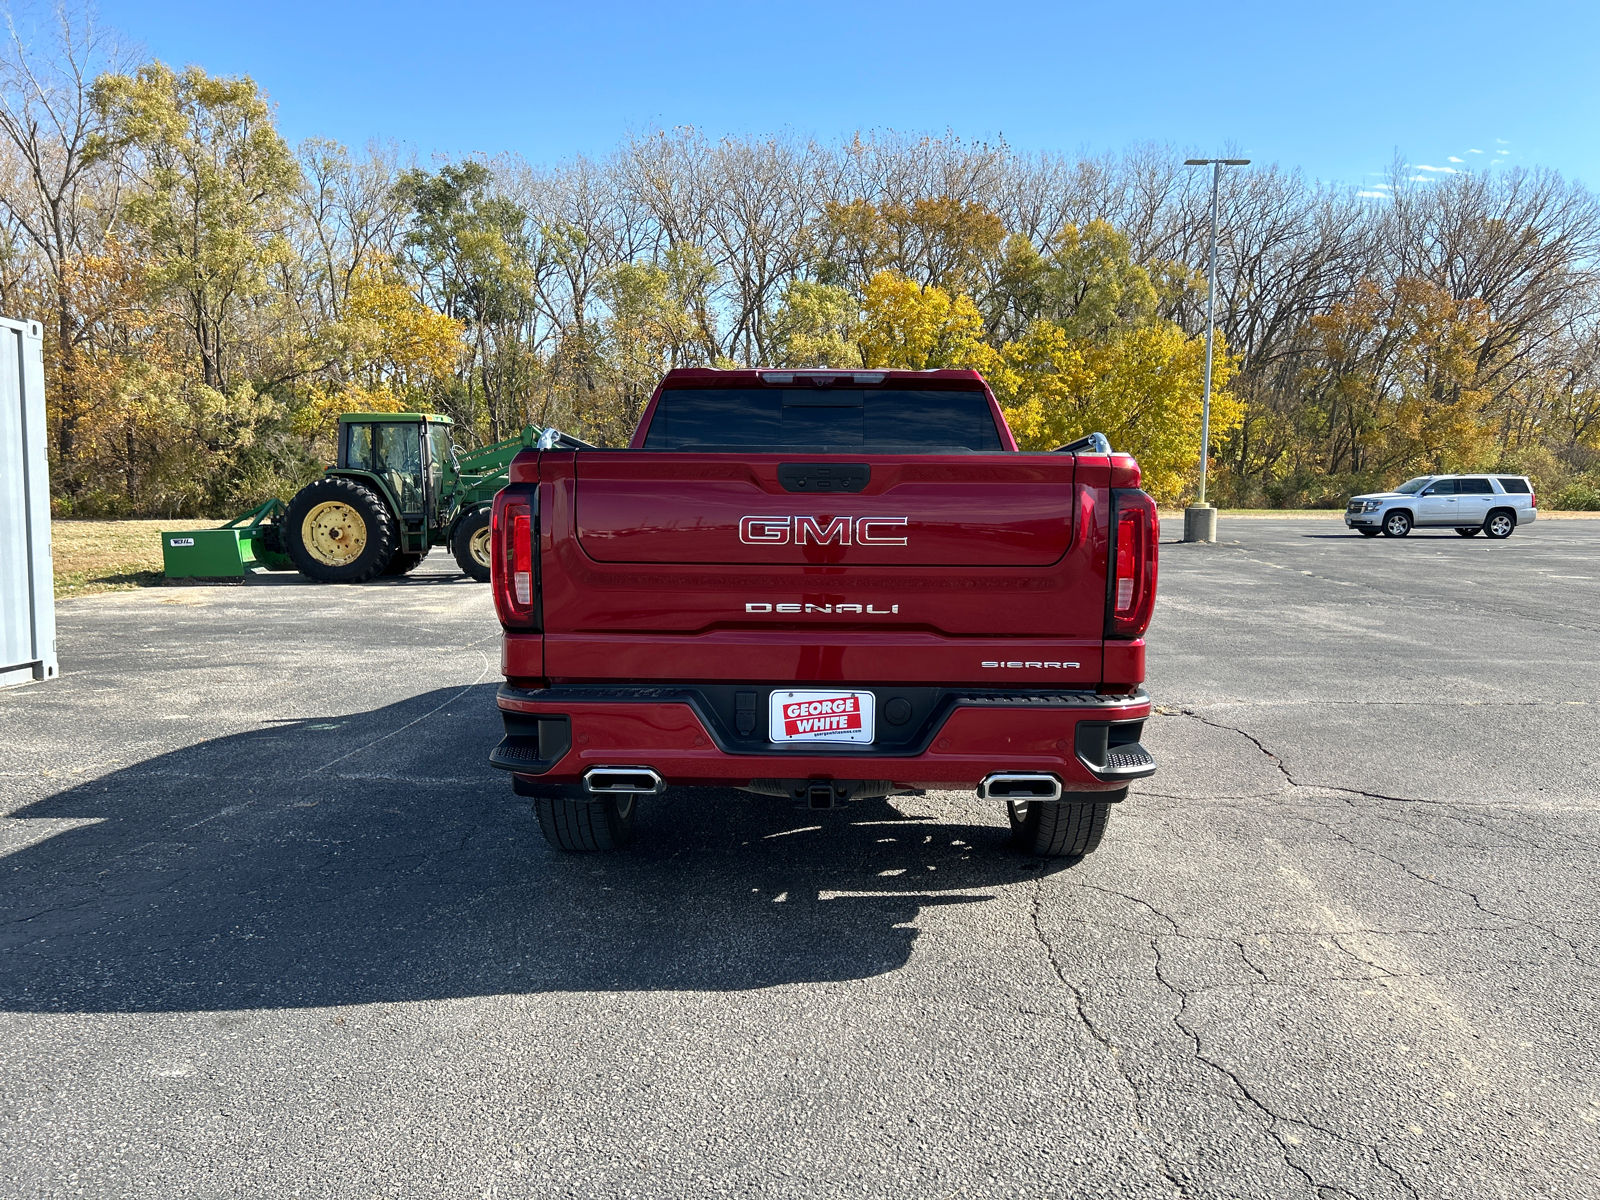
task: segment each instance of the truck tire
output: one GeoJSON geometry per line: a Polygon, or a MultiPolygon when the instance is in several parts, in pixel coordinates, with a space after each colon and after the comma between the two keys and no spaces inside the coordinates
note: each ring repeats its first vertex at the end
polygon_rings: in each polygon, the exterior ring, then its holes
{"type": "Polygon", "coordinates": [[[637,802],[633,795],[614,795],[591,801],[570,800],[562,797],[538,795],[534,799],[534,807],[544,837],[552,847],[569,852],[576,852],[619,849],[632,841],[637,802]]]}
{"type": "Polygon", "coordinates": [[[416,568],[427,556],[426,552],[413,552],[397,551],[381,574],[388,576],[398,576],[408,574],[416,568]]]}
{"type": "Polygon", "coordinates": [[[492,545],[490,537],[491,509],[480,509],[469,514],[460,521],[452,538],[452,552],[462,571],[476,581],[487,583],[491,578],[492,545]]]}
{"type": "Polygon", "coordinates": [[[1516,527],[1517,522],[1515,514],[1511,509],[1497,509],[1490,512],[1486,518],[1482,528],[1486,536],[1492,539],[1504,539],[1510,537],[1516,527]]]}
{"type": "Polygon", "coordinates": [[[387,567],[396,554],[398,542],[394,518],[384,501],[368,488],[350,478],[326,476],[304,487],[290,502],[285,531],[289,554],[296,568],[309,579],[327,583],[361,583],[372,579],[387,567]]]}
{"type": "Polygon", "coordinates": [[[1385,537],[1400,538],[1406,537],[1412,530],[1413,522],[1410,514],[1402,510],[1397,510],[1386,515],[1383,520],[1382,531],[1385,537]]]}
{"type": "Polygon", "coordinates": [[[1078,858],[1093,852],[1101,843],[1109,818],[1112,802],[1090,801],[1081,803],[1062,801],[1058,802],[1007,802],[1013,844],[1027,853],[1050,858],[1078,858]]]}

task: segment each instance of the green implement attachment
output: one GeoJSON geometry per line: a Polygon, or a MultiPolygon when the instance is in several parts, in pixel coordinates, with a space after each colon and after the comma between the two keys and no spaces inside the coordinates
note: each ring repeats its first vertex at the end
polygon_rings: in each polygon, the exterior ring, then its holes
{"type": "Polygon", "coordinates": [[[219,528],[162,532],[164,573],[167,578],[237,578],[248,574],[252,569],[293,570],[294,565],[282,548],[278,524],[287,511],[282,501],[274,499],[219,528]]]}

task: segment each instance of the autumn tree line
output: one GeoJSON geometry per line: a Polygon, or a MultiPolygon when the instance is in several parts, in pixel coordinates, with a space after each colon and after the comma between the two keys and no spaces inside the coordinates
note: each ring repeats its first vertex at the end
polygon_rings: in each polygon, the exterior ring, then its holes
{"type": "MultiPolygon", "coordinates": [[[[0,312],[44,325],[53,498],[60,515],[227,515],[295,489],[328,462],[337,414],[357,410],[447,412],[464,446],[513,437],[525,424],[555,425],[602,444],[624,444],[661,373],[675,365],[978,369],[991,381],[1022,444],[1045,450],[1097,429],[1141,459],[1151,491],[1168,504],[1192,497],[1199,464],[1210,177],[1164,146],[1095,157],[1031,155],[954,138],[873,134],[831,144],[791,136],[712,139],[690,129],[633,134],[606,157],[535,166],[510,155],[424,163],[390,145],[287,144],[258,85],[121,53],[110,35],[70,11],[35,31],[14,30],[0,76],[0,312]]],[[[1422,471],[1503,470],[1530,474],[1556,505],[1600,508],[1600,209],[1587,191],[1550,171],[1498,168],[1418,181],[1398,165],[1381,200],[1269,165],[1223,175],[1209,480],[1212,500],[1228,506],[1321,506],[1422,471]]]]}

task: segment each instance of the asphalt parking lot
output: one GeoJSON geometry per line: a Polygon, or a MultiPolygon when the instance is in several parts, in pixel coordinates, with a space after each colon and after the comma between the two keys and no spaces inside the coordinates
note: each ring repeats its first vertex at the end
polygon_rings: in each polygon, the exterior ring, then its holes
{"type": "Polygon", "coordinates": [[[438,553],[414,577],[361,588],[315,588],[293,578],[110,594],[60,605],[61,680],[0,692],[0,1195],[23,1197],[676,1196],[1458,1198],[1600,1196],[1600,939],[1595,924],[1600,828],[1600,521],[1543,521],[1500,543],[1433,533],[1368,543],[1328,520],[1223,518],[1219,546],[1165,546],[1148,686],[1161,710],[1146,738],[1162,769],[1115,814],[1104,848],[1075,866],[1042,865],[1006,850],[998,808],[949,792],[814,815],[736,792],[678,791],[642,810],[640,844],[612,857],[558,857],[485,757],[496,736],[497,631],[486,589],[459,578],[438,553]]]}

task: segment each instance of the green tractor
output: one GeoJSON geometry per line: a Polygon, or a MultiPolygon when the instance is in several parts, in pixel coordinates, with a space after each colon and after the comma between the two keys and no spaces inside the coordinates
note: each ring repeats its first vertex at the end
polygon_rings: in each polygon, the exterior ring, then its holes
{"type": "Polygon", "coordinates": [[[558,432],[526,427],[514,438],[459,455],[452,444],[450,417],[419,413],[347,413],[338,418],[337,463],[285,505],[276,499],[219,530],[163,532],[164,559],[168,578],[243,576],[252,566],[295,570],[319,582],[360,583],[381,575],[402,575],[414,569],[434,546],[448,546],[464,574],[483,583],[490,580],[490,516],[494,494],[506,483],[510,460],[523,448],[585,445],[558,432]]]}

